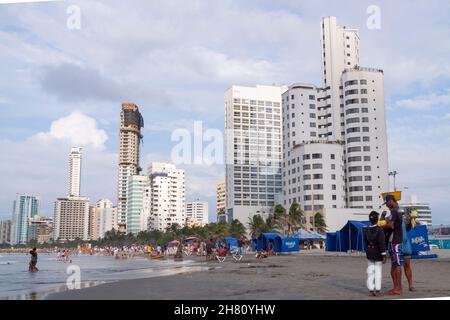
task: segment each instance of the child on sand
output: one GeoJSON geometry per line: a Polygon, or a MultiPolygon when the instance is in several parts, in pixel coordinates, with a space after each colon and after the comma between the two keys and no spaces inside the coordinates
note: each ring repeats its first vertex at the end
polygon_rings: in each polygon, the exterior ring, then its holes
{"type": "Polygon", "coordinates": [[[367,247],[366,255],[368,260],[367,277],[367,286],[369,290],[369,296],[381,296],[382,264],[386,263],[386,248],[385,237],[383,229],[377,225],[379,220],[379,215],[376,211],[372,211],[369,215],[371,226],[364,229],[364,234],[367,247]]]}

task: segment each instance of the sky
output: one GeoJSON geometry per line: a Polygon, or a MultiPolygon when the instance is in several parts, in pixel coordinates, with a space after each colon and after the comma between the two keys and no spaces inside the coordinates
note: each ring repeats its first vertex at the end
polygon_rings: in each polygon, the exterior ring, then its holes
{"type": "MultiPolygon", "coordinates": [[[[0,219],[10,219],[16,192],[40,195],[42,215],[52,216],[54,200],[67,195],[68,157],[71,146],[84,146],[81,193],[94,201],[106,197],[117,203],[118,128],[121,102],[134,102],[139,106],[145,121],[141,164],[145,169],[151,161],[171,161],[171,151],[176,144],[171,138],[174,129],[186,128],[192,132],[194,121],[202,121],[203,129],[224,129],[223,93],[232,85],[312,83],[321,86],[320,43],[320,21],[323,16],[336,15],[339,25],[359,29],[361,48],[361,66],[383,68],[385,77],[385,97],[388,132],[389,169],[398,171],[397,187],[431,205],[433,212],[433,224],[450,224],[450,2],[445,0],[425,1],[366,1],[222,0],[218,1],[196,0],[127,0],[74,0],[24,4],[0,4],[0,184],[0,219]],[[367,22],[371,14],[366,11],[371,4],[380,8],[380,29],[368,28],[367,22]]],[[[224,165],[193,164],[179,166],[186,171],[186,200],[202,199],[209,202],[211,219],[215,219],[215,184],[224,174],[224,165]]]]}

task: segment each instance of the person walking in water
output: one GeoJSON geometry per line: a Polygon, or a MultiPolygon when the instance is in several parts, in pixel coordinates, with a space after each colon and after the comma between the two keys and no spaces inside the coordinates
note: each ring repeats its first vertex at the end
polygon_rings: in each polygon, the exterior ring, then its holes
{"type": "Polygon", "coordinates": [[[30,251],[31,259],[29,265],[29,270],[30,272],[34,272],[39,271],[37,267],[37,250],[38,249],[34,248],[30,251]]]}

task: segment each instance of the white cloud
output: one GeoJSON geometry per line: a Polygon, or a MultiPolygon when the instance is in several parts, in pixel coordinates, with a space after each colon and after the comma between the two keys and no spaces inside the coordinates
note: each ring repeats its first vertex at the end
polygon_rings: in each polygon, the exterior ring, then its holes
{"type": "Polygon", "coordinates": [[[62,140],[70,142],[71,145],[75,146],[91,146],[96,149],[103,150],[108,137],[105,131],[97,128],[97,124],[96,120],[80,112],[74,112],[67,116],[59,119],[52,122],[49,132],[39,133],[34,136],[37,140],[45,141],[52,140],[62,140]]]}
{"type": "Polygon", "coordinates": [[[450,87],[445,94],[440,94],[432,93],[428,95],[424,95],[415,97],[410,99],[406,99],[400,100],[396,102],[396,106],[403,108],[420,110],[425,109],[429,109],[433,107],[442,106],[446,105],[450,106],[450,87]]]}

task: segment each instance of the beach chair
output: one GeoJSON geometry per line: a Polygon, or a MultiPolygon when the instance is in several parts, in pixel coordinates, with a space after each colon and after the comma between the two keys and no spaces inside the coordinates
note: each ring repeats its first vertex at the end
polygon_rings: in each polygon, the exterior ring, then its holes
{"type": "Polygon", "coordinates": [[[225,261],[227,257],[227,253],[226,250],[220,249],[222,250],[216,251],[215,252],[215,256],[217,260],[221,263],[225,261]]]}
{"type": "Polygon", "coordinates": [[[243,256],[239,249],[235,249],[232,253],[232,256],[235,261],[238,262],[242,260],[243,256]]]}

